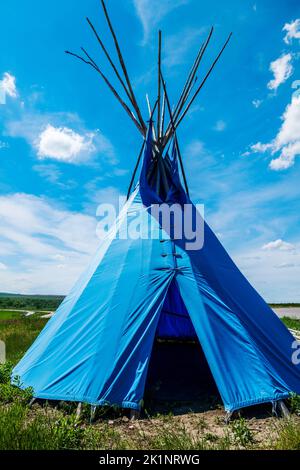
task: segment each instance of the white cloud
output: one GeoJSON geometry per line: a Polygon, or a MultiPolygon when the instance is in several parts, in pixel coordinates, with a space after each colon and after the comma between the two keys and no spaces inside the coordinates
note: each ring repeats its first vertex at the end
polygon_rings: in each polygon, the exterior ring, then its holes
{"type": "Polygon", "coordinates": [[[187,3],[190,0],[163,0],[165,1],[157,0],[133,0],[134,5],[143,27],[144,35],[143,42],[145,43],[148,41],[151,31],[161,20],[164,17],[173,10],[187,3]]]}
{"type": "Polygon", "coordinates": [[[0,244],[1,262],[8,267],[2,275],[0,267],[0,280],[1,290],[6,291],[30,293],[66,293],[72,286],[75,280],[86,267],[99,242],[96,236],[96,228],[97,222],[94,217],[76,212],[72,212],[58,206],[52,201],[28,194],[21,194],[20,193],[0,197],[0,244]]]}
{"type": "Polygon", "coordinates": [[[256,108],[259,108],[261,106],[262,102],[262,100],[257,99],[252,101],[252,105],[256,108]]]}
{"type": "Polygon", "coordinates": [[[225,130],[227,126],[226,122],[222,120],[218,120],[215,125],[214,128],[215,131],[220,132],[224,131],[225,130]]]}
{"type": "Polygon", "coordinates": [[[282,117],[282,124],[274,140],[266,144],[259,142],[251,147],[252,151],[256,153],[263,153],[267,151],[270,151],[272,155],[279,153],[277,157],[272,159],[270,163],[270,168],[273,170],[278,171],[287,169],[294,165],[296,157],[300,155],[300,97],[294,96],[291,102],[287,107],[282,117]]]}
{"type": "Polygon", "coordinates": [[[300,140],[300,96],[298,97],[295,96],[287,107],[282,117],[283,123],[276,139],[276,147],[280,148],[285,145],[296,142],[300,140]]]}
{"type": "Polygon", "coordinates": [[[273,144],[272,143],[266,144],[264,144],[260,142],[257,143],[251,146],[251,150],[256,153],[263,153],[273,148],[273,144]]]}
{"type": "Polygon", "coordinates": [[[280,239],[278,239],[278,240],[270,242],[264,245],[263,244],[262,250],[269,251],[273,250],[288,251],[293,251],[295,248],[296,247],[292,244],[284,241],[280,239]]]}
{"type": "Polygon", "coordinates": [[[271,160],[270,165],[269,165],[272,170],[278,171],[287,169],[294,165],[295,159],[296,157],[300,155],[300,140],[295,142],[288,145],[283,146],[280,156],[276,158],[271,160]]]}
{"type": "Polygon", "coordinates": [[[68,113],[62,113],[42,114],[23,111],[20,118],[16,120],[7,120],[5,133],[11,137],[22,137],[30,144],[40,160],[49,159],[72,164],[89,164],[94,162],[96,157],[109,164],[116,165],[117,161],[114,148],[110,141],[98,130],[90,130],[86,129],[80,118],[76,114],[68,113]]]}
{"type": "Polygon", "coordinates": [[[272,302],[300,302],[299,286],[300,270],[300,252],[279,250],[262,250],[252,249],[254,250],[238,253],[233,257],[245,274],[248,279],[267,301],[272,302]]]}
{"type": "Polygon", "coordinates": [[[289,53],[282,56],[270,64],[270,71],[274,73],[274,78],[268,84],[268,88],[276,91],[280,85],[284,83],[293,73],[292,59],[292,55],[289,53]]]}
{"type": "Polygon", "coordinates": [[[38,157],[41,159],[45,159],[49,158],[64,162],[73,163],[79,163],[97,150],[95,149],[94,140],[95,134],[91,133],[83,135],[80,134],[67,127],[55,127],[49,124],[39,135],[35,143],[37,150],[38,157]]]}
{"type": "Polygon", "coordinates": [[[7,267],[4,263],[0,262],[0,270],[6,270],[7,268],[7,267]]]}
{"type": "Polygon", "coordinates": [[[1,81],[0,82],[0,86],[1,90],[4,95],[7,95],[12,98],[17,98],[18,94],[16,84],[16,77],[7,72],[5,72],[1,81]]]}
{"type": "Polygon", "coordinates": [[[300,41],[300,19],[295,19],[297,20],[290,22],[292,23],[286,23],[283,28],[283,31],[286,31],[286,36],[285,34],[284,40],[286,44],[290,44],[291,43],[293,39],[299,39],[300,41]]]}

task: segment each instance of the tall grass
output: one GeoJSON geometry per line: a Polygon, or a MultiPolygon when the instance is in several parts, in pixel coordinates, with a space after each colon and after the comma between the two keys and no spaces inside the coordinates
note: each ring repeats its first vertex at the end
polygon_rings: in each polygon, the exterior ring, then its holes
{"type": "Polygon", "coordinates": [[[6,345],[6,350],[7,360],[11,361],[15,363],[22,357],[38,335],[47,322],[47,319],[43,319],[37,316],[23,317],[18,314],[18,318],[15,319],[5,320],[0,319],[0,340],[4,341],[6,345]]]}
{"type": "Polygon", "coordinates": [[[23,311],[0,311],[0,321],[18,319],[19,319],[26,313],[23,311]]]}
{"type": "Polygon", "coordinates": [[[276,440],[272,442],[270,447],[279,450],[300,450],[300,426],[299,421],[293,417],[291,418],[283,419],[281,422],[277,423],[277,435],[276,440]]]}

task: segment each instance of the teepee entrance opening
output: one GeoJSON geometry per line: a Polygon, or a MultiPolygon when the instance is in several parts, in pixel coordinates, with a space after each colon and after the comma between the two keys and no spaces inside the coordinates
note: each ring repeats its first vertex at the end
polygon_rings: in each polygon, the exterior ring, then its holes
{"type": "Polygon", "coordinates": [[[205,410],[221,402],[220,395],[187,310],[178,289],[176,282],[174,280],[169,289],[161,312],[151,355],[145,390],[145,408],[166,409],[166,403],[171,406],[172,410],[179,408],[180,410],[185,408],[197,410],[205,410]]]}

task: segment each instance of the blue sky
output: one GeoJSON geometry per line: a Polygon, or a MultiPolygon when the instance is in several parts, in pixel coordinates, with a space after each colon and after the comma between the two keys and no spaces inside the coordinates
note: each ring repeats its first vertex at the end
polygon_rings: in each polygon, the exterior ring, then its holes
{"type": "MultiPolygon", "coordinates": [[[[300,99],[296,92],[300,75],[300,6],[298,1],[244,0],[212,1],[184,0],[108,0],[107,5],[120,40],[132,82],[144,114],[146,110],[145,92],[154,102],[156,81],[157,30],[163,29],[163,68],[172,102],[176,102],[188,70],[201,43],[213,24],[215,32],[201,69],[202,75],[231,30],[233,37],[221,60],[180,129],[179,136],[192,196],[195,201],[204,203],[207,220],[240,268],[268,301],[300,301],[300,225],[299,210],[300,184],[300,99]]],[[[116,200],[125,193],[141,142],[139,134],[118,103],[93,71],[64,54],[65,48],[78,52],[83,45],[112,78],[111,71],[84,19],[88,15],[112,52],[113,47],[98,0],[22,1],[12,0],[1,5],[1,29],[0,81],[2,91],[0,109],[0,291],[28,293],[66,293],[90,259],[99,242],[95,233],[97,204],[116,200]]]]}

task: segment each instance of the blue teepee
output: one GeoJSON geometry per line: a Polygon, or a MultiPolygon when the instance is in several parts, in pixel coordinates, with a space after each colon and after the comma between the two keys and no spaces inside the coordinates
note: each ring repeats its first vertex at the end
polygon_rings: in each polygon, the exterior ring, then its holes
{"type": "MultiPolygon", "coordinates": [[[[207,224],[204,222],[204,245],[201,249],[188,251],[185,238],[175,241],[148,209],[162,197],[152,189],[157,186],[157,181],[151,186],[147,179],[152,152],[151,131],[147,139],[140,180],[113,227],[103,241],[93,261],[15,369],[13,374],[19,376],[24,387],[33,386],[35,397],[54,400],[85,402],[95,405],[118,405],[125,408],[139,409],[142,403],[150,358],[155,338],[193,338],[199,340],[226,409],[230,411],[251,405],[283,399],[293,392],[300,393],[300,366],[294,365],[291,361],[293,337],[283,324],[240,272],[207,224]],[[148,228],[139,239],[127,238],[127,221],[137,216],[141,225],[148,228]]],[[[192,204],[176,177],[166,193],[192,204]]],[[[162,161],[169,178],[173,173],[174,165],[168,165],[165,157],[162,161]]]]}

